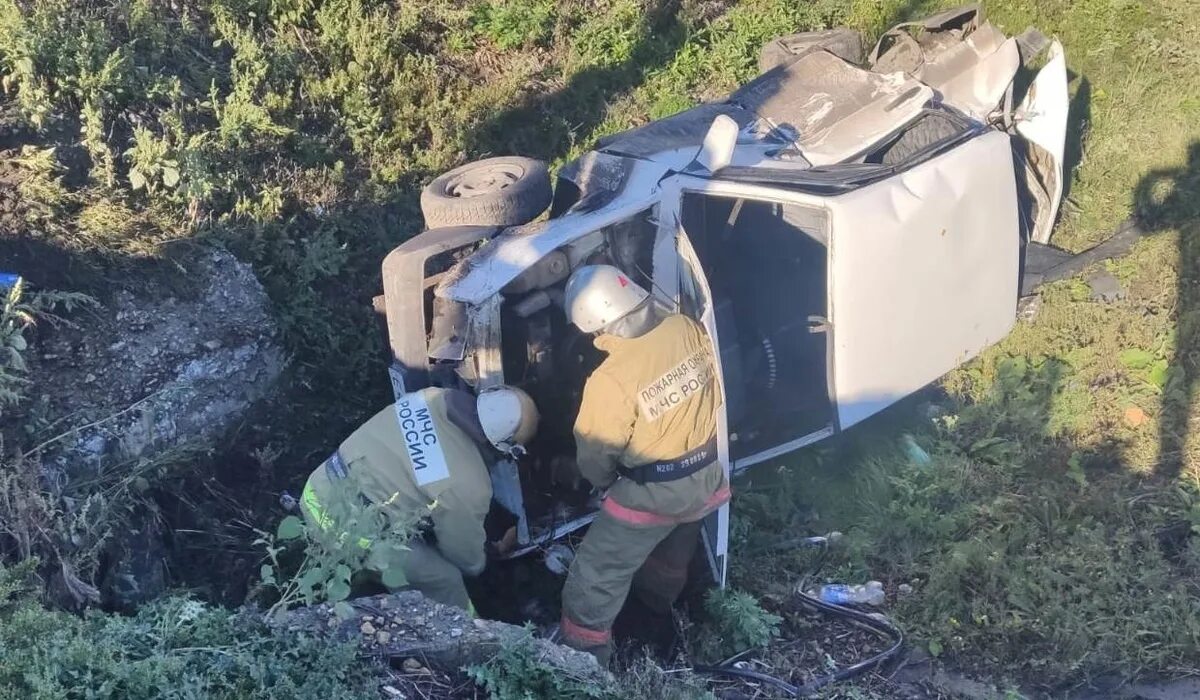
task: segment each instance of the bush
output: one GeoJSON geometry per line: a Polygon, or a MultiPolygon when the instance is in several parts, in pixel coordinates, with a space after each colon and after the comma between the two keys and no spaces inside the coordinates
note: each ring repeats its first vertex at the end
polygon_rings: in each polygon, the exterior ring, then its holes
{"type": "Polygon", "coordinates": [[[501,49],[511,50],[543,43],[548,39],[554,23],[555,13],[555,3],[551,0],[510,0],[503,2],[489,2],[476,6],[472,18],[474,28],[487,37],[501,49]]]}
{"type": "Polygon", "coordinates": [[[0,693],[5,697],[38,699],[79,698],[130,700],[157,698],[228,698],[232,700],[279,698],[348,699],[371,696],[378,669],[357,658],[354,646],[330,643],[305,634],[270,628],[260,620],[183,598],[167,598],[144,607],[133,618],[95,612],[83,617],[42,609],[22,582],[29,574],[29,569],[0,569],[0,693]]]}
{"type": "Polygon", "coordinates": [[[573,700],[579,698],[598,700],[616,700],[608,689],[591,682],[565,676],[562,671],[546,663],[537,657],[536,647],[532,642],[533,630],[522,643],[505,646],[494,658],[483,664],[473,666],[467,669],[468,676],[494,700],[573,700]]]}
{"type": "Polygon", "coordinates": [[[362,503],[359,472],[352,470],[347,478],[337,481],[320,503],[322,510],[320,527],[296,515],[284,517],[273,534],[260,531],[256,544],[264,547],[268,561],[260,567],[261,583],[275,591],[278,597],[269,612],[273,614],[280,613],[297,604],[310,605],[321,602],[342,603],[352,594],[352,578],[362,573],[378,574],[384,586],[399,587],[406,583],[402,571],[395,568],[407,547],[407,542],[418,532],[424,513],[413,511],[403,518],[388,507],[398,494],[382,503],[362,503]],[[302,559],[293,567],[287,563],[284,553],[291,542],[303,545],[302,559]]]}
{"type": "Polygon", "coordinates": [[[777,636],[782,618],[763,609],[755,597],[745,592],[727,588],[709,590],[704,602],[704,608],[708,618],[706,622],[704,635],[700,642],[702,656],[716,660],[750,649],[764,647],[777,636]]]}
{"type": "Polygon", "coordinates": [[[53,312],[57,307],[67,311],[79,306],[94,304],[93,300],[83,295],[77,294],[46,291],[27,294],[24,281],[20,278],[9,288],[0,287],[0,291],[4,296],[0,303],[0,418],[4,408],[13,406],[22,398],[26,365],[23,355],[27,347],[25,332],[40,320],[61,321],[53,312]]]}

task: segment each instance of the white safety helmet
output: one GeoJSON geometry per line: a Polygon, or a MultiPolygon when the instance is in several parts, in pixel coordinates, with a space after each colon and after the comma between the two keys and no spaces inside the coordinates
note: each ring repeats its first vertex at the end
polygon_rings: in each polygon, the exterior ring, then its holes
{"type": "Polygon", "coordinates": [[[578,268],[568,279],[565,292],[565,308],[568,319],[581,330],[589,333],[596,332],[632,312],[644,303],[649,296],[648,292],[629,278],[625,273],[612,265],[590,265],[578,268]]]}
{"type": "Polygon", "coordinates": [[[524,391],[515,387],[500,385],[485,390],[478,395],[476,403],[479,421],[485,435],[490,443],[502,452],[509,453],[522,448],[536,433],[539,421],[539,413],[533,399],[524,391]]]}

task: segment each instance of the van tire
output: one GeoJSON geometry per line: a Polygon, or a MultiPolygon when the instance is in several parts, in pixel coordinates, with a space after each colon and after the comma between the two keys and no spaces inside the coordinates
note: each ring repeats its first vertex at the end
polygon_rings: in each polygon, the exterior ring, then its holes
{"type": "Polygon", "coordinates": [[[506,156],[475,161],[449,171],[436,178],[422,191],[420,199],[422,213],[428,229],[461,225],[490,226],[510,226],[528,223],[537,218],[551,203],[552,191],[548,167],[544,162],[529,158],[506,156]]]}

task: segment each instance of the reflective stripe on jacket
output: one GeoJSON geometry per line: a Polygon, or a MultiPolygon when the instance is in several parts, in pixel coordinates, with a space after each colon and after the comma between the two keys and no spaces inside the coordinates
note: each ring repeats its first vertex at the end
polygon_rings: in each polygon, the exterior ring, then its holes
{"type": "MultiPolygon", "coordinates": [[[[486,565],[484,522],[490,506],[492,489],[487,467],[475,442],[447,418],[445,395],[451,390],[429,388],[419,391],[420,409],[410,415],[393,405],[383,409],[365,423],[341,444],[336,456],[347,472],[353,472],[364,497],[373,503],[380,503],[399,517],[428,513],[440,553],[468,576],[478,574],[486,565]],[[432,470],[444,464],[445,478],[422,479],[414,469],[414,459],[409,455],[415,455],[432,470]]],[[[338,477],[338,468],[330,469],[328,461],[311,473],[300,502],[308,518],[324,528],[333,525],[321,504],[327,500],[338,477]]]]}

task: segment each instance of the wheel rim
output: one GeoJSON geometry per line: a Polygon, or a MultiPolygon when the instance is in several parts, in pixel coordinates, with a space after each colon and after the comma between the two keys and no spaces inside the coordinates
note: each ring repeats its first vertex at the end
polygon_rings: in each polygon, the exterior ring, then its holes
{"type": "Polygon", "coordinates": [[[450,179],[445,188],[447,194],[453,197],[462,198],[470,198],[498,192],[517,182],[524,174],[524,168],[515,164],[502,163],[473,167],[462,173],[450,179]]]}

